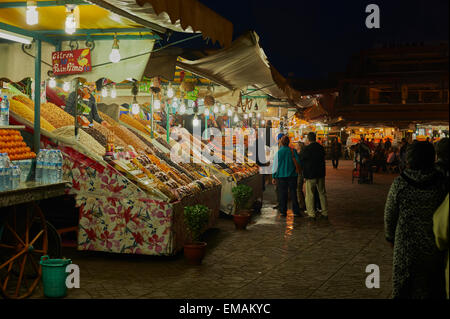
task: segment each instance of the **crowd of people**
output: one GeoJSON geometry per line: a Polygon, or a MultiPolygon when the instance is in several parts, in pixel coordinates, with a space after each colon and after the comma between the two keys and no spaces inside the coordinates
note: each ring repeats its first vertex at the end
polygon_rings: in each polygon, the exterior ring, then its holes
{"type": "MultiPolygon", "coordinates": [[[[392,183],[386,201],[384,215],[386,240],[393,246],[393,298],[421,299],[449,297],[449,265],[448,248],[449,191],[448,184],[449,173],[448,160],[448,138],[444,138],[434,144],[427,141],[407,143],[406,139],[402,139],[400,147],[393,147],[391,141],[374,145],[362,138],[360,143],[354,146],[355,162],[362,163],[367,166],[375,166],[377,170],[397,172],[399,176],[392,183]]],[[[321,218],[328,218],[327,194],[325,187],[325,150],[316,140],[316,134],[310,131],[304,144],[299,142],[294,148],[290,148],[290,141],[288,136],[282,134],[278,135],[279,149],[274,159],[272,178],[277,190],[278,204],[277,208],[282,216],[286,216],[287,211],[288,193],[292,201],[294,216],[302,216],[303,209],[307,217],[315,220],[319,212],[321,218]]],[[[337,169],[341,146],[338,141],[333,141],[331,147],[333,167],[337,169]]]]}

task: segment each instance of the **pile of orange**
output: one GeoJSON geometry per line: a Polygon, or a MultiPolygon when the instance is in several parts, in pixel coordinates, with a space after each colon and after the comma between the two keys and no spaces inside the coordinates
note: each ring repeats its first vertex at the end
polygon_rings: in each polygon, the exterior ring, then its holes
{"type": "Polygon", "coordinates": [[[5,129],[0,129],[0,153],[7,153],[11,161],[17,160],[21,160],[35,158],[36,154],[27,146],[22,137],[19,131],[15,130],[5,129]]]}

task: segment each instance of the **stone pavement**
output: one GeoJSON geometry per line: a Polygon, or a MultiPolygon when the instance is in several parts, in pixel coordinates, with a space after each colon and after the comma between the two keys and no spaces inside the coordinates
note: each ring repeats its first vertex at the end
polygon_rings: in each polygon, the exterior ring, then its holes
{"type": "MultiPolygon", "coordinates": [[[[274,186],[267,186],[261,215],[255,217],[246,231],[236,231],[230,218],[221,218],[215,228],[208,231],[204,237],[208,244],[208,252],[201,266],[187,266],[181,254],[173,257],[160,257],[129,255],[117,255],[93,252],[79,252],[73,249],[64,249],[64,255],[80,266],[81,278],[81,289],[70,289],[67,298],[282,298],[389,298],[391,293],[392,249],[384,240],[383,225],[384,202],[394,175],[390,174],[375,174],[373,185],[351,183],[351,161],[342,161],[338,170],[334,170],[328,162],[326,184],[330,211],[328,220],[309,221],[304,218],[293,218],[291,211],[286,218],[281,217],[272,208],[274,204],[274,186]],[[368,289],[365,285],[367,264],[377,264],[380,268],[380,289],[368,289]]],[[[42,298],[43,294],[40,287],[32,298],[42,298]]]]}

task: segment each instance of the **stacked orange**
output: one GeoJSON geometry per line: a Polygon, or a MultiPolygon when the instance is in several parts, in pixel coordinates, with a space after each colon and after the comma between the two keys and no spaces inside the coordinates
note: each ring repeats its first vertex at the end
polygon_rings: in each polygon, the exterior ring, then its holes
{"type": "Polygon", "coordinates": [[[0,153],[7,153],[11,161],[17,160],[21,160],[35,158],[36,154],[27,146],[22,137],[19,131],[15,130],[4,129],[0,129],[0,153]]]}

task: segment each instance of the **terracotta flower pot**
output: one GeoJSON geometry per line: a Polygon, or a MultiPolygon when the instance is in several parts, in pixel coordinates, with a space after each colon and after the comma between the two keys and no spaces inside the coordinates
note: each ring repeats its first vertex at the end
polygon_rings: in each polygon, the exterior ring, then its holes
{"type": "Polygon", "coordinates": [[[200,265],[205,255],[205,254],[207,243],[203,242],[197,242],[199,243],[185,244],[184,247],[184,255],[188,263],[188,264],[195,265],[200,265]]]}
{"type": "Polygon", "coordinates": [[[233,216],[233,220],[235,224],[236,229],[241,230],[245,230],[247,226],[250,221],[251,215],[251,211],[242,211],[238,214],[234,214],[233,216]]]}

